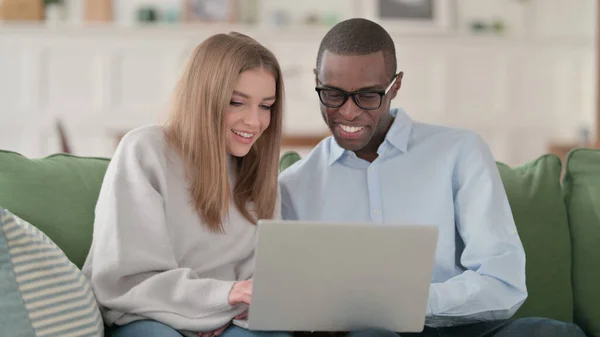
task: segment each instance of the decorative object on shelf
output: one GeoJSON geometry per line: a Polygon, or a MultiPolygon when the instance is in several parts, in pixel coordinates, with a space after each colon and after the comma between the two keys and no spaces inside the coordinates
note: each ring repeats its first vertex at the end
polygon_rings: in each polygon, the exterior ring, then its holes
{"type": "Polygon", "coordinates": [[[491,26],[493,30],[496,34],[500,34],[505,32],[506,28],[506,26],[503,20],[497,19],[492,22],[491,26]]]}
{"type": "Polygon", "coordinates": [[[340,22],[340,19],[338,13],[334,13],[332,12],[330,13],[326,13],[322,16],[321,23],[326,26],[330,26],[331,27],[340,22]]]}
{"type": "Polygon", "coordinates": [[[169,8],[165,9],[163,17],[163,21],[167,22],[168,23],[175,23],[180,21],[180,12],[179,8],[175,7],[171,7],[173,8],[169,8]]]}
{"type": "Polygon", "coordinates": [[[319,25],[332,27],[340,21],[338,14],[334,12],[327,12],[319,14],[320,13],[312,12],[307,14],[305,18],[303,23],[309,26],[315,26],[319,25]]]}
{"type": "Polygon", "coordinates": [[[479,33],[484,32],[487,30],[487,26],[483,21],[477,20],[475,20],[471,22],[470,27],[471,31],[475,33],[479,33]]]}
{"type": "Polygon", "coordinates": [[[113,4],[112,0],[85,0],[85,9],[84,9],[86,21],[97,22],[109,22],[113,20],[113,4]]]}
{"type": "Polygon", "coordinates": [[[484,1],[472,0],[457,0],[456,12],[456,29],[459,33],[481,35],[481,34],[492,35],[501,35],[509,37],[526,36],[530,34],[534,28],[536,15],[534,12],[537,10],[530,0],[488,0],[484,1]]]}
{"type": "Polygon", "coordinates": [[[42,1],[38,0],[0,0],[0,21],[4,20],[7,21],[42,21],[44,18],[44,5],[42,1]]]}
{"type": "Polygon", "coordinates": [[[137,21],[141,23],[153,23],[159,21],[159,14],[155,7],[149,6],[142,6],[138,9],[137,14],[137,21]]]}
{"type": "Polygon", "coordinates": [[[63,4],[65,13],[65,21],[75,24],[80,24],[84,21],[83,15],[84,17],[84,9],[85,3],[81,0],[61,0],[63,4]]]}
{"type": "Polygon", "coordinates": [[[281,27],[288,26],[292,23],[292,19],[290,13],[282,9],[277,9],[269,14],[268,21],[269,25],[275,27],[281,27]]]}
{"type": "Polygon", "coordinates": [[[61,22],[66,21],[67,16],[66,7],[63,0],[44,0],[45,12],[45,22],[61,22]]]}
{"type": "Polygon", "coordinates": [[[236,21],[236,9],[235,2],[231,0],[184,0],[182,16],[184,21],[189,22],[232,22],[236,21]]]}
{"type": "Polygon", "coordinates": [[[304,24],[311,26],[317,25],[320,23],[320,19],[317,13],[312,12],[307,15],[306,16],[304,20],[304,24]]]}
{"type": "Polygon", "coordinates": [[[590,130],[588,126],[584,125],[583,125],[579,128],[578,132],[579,144],[586,145],[590,144],[592,143],[590,135],[590,130]]]}
{"type": "Polygon", "coordinates": [[[356,15],[367,18],[379,23],[393,33],[444,33],[453,30],[456,6],[454,0],[377,0],[365,1],[355,0],[356,10],[356,15]]]}
{"type": "Polygon", "coordinates": [[[470,24],[470,31],[473,33],[480,34],[484,33],[503,34],[506,30],[506,26],[503,20],[499,19],[496,19],[488,23],[481,20],[473,20],[470,24]]]}

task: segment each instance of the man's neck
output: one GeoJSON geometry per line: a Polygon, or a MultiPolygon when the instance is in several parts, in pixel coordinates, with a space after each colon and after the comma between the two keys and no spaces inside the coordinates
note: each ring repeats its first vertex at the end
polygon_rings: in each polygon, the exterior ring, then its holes
{"type": "Polygon", "coordinates": [[[372,163],[378,156],[378,154],[377,152],[369,151],[365,152],[365,150],[360,150],[362,151],[357,151],[355,152],[356,156],[362,159],[372,163]]]}
{"type": "Polygon", "coordinates": [[[385,138],[385,134],[384,133],[383,137],[378,137],[378,139],[371,139],[371,140],[368,145],[363,148],[363,149],[356,151],[355,152],[356,156],[360,158],[369,162],[373,162],[378,156],[378,150],[381,144],[384,142],[385,138]]]}
{"type": "Polygon", "coordinates": [[[381,144],[384,142],[388,132],[392,125],[395,118],[390,120],[390,124],[386,127],[386,131],[380,136],[376,138],[371,139],[371,141],[362,149],[355,152],[356,156],[371,163],[377,159],[378,155],[378,150],[381,144]]]}

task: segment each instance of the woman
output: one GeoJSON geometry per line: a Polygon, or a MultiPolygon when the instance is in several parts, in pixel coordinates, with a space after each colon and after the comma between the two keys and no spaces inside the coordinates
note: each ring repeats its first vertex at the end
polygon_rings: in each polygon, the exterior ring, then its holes
{"type": "Polygon", "coordinates": [[[284,89],[279,64],[271,52],[250,38],[237,33],[214,35],[199,45],[193,52],[178,84],[168,122],[164,125],[144,126],[131,131],[122,139],[107,170],[96,207],[93,243],[83,270],[90,281],[112,336],[172,337],[193,332],[203,337],[217,336],[238,337],[266,334],[252,332],[230,325],[233,318],[243,316],[251,298],[255,240],[257,219],[280,217],[277,178],[284,89]]]}

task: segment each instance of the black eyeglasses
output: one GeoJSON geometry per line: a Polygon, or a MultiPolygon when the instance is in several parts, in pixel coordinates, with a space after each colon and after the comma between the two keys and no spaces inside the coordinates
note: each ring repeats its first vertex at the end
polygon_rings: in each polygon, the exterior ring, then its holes
{"type": "Polygon", "coordinates": [[[323,87],[316,87],[315,89],[317,92],[321,103],[327,107],[332,108],[338,108],[344,105],[350,96],[355,104],[362,109],[367,110],[377,110],[381,105],[383,97],[389,92],[397,78],[398,74],[393,77],[391,82],[385,90],[364,90],[349,92],[339,89],[323,87]]]}

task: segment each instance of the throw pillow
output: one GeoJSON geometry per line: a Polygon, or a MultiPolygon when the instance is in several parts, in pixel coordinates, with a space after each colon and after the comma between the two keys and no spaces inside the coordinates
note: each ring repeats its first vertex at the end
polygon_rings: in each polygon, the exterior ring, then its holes
{"type": "Polygon", "coordinates": [[[497,164],[504,185],[514,218],[526,255],[526,281],[529,297],[517,312],[515,317],[524,317],[539,316],[569,322],[573,322],[573,300],[571,278],[571,249],[569,228],[566,207],[562,194],[560,180],[562,166],[559,158],[554,155],[545,155],[519,166],[511,168],[501,163],[497,164]]]}
{"type": "Polygon", "coordinates": [[[600,337],[600,292],[598,291],[600,282],[600,150],[592,149],[577,149],[568,154],[566,162],[566,170],[563,185],[567,204],[571,236],[573,263],[573,282],[575,322],[585,330],[591,336],[600,337]]]}
{"type": "Polygon", "coordinates": [[[43,158],[31,159],[17,153],[0,150],[0,207],[6,208],[24,220],[34,224],[58,245],[74,264],[81,268],[87,256],[92,239],[94,210],[103,178],[109,162],[106,158],[81,157],[67,154],[56,154],[43,158]]]}
{"type": "Polygon", "coordinates": [[[3,336],[20,337],[58,337],[79,336],[102,337],[104,332],[102,320],[96,300],[87,280],[83,274],[43,232],[4,209],[0,209],[0,329],[3,336]]]}
{"type": "Polygon", "coordinates": [[[297,161],[301,159],[300,155],[297,152],[293,151],[286,151],[280,158],[279,172],[283,172],[286,169],[292,165],[297,161]]]}

